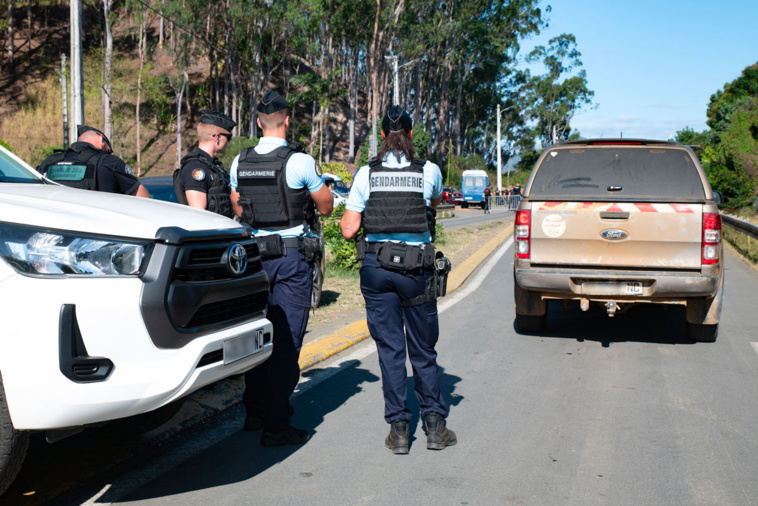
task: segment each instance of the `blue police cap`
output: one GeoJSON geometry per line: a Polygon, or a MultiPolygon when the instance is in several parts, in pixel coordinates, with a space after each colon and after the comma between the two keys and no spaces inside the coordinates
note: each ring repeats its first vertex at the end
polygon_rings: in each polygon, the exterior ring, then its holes
{"type": "Polygon", "coordinates": [[[412,120],[409,114],[405,110],[405,109],[398,105],[394,105],[383,118],[382,123],[382,130],[391,132],[404,130],[408,128],[412,128],[412,120]]]}
{"type": "Polygon", "coordinates": [[[231,132],[237,123],[230,118],[229,116],[218,111],[208,110],[201,110],[201,123],[217,126],[231,132]]]}
{"type": "Polygon", "coordinates": [[[266,93],[257,106],[257,111],[264,114],[269,114],[277,112],[281,110],[290,108],[288,102],[276,91],[271,90],[266,93]]]}

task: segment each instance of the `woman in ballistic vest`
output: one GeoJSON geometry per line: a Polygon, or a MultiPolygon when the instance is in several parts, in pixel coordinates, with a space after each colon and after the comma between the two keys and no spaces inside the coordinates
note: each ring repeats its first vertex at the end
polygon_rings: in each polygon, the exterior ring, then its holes
{"type": "Polygon", "coordinates": [[[408,454],[410,437],[408,421],[412,418],[407,405],[406,345],[413,370],[415,392],[425,419],[428,449],[440,450],[457,442],[455,434],[444,425],[448,410],[440,390],[439,368],[437,364],[435,347],[439,334],[436,298],[433,290],[435,255],[432,243],[433,210],[442,200],[442,179],[439,167],[431,162],[414,158],[411,117],[401,108],[394,106],[383,119],[381,135],[385,145],[378,156],[356,173],[341,222],[342,235],[347,239],[355,238],[363,225],[365,237],[357,237],[359,257],[365,254],[360,272],[360,287],[365,300],[368,326],[377,347],[381,369],[385,408],[385,420],[392,426],[384,444],[395,454],[408,454]]]}
{"type": "Polygon", "coordinates": [[[200,122],[197,127],[198,137],[198,145],[191,153],[182,158],[180,168],[174,171],[174,186],[178,202],[189,206],[207,210],[230,218],[234,216],[230,195],[230,177],[216,155],[225,151],[232,136],[231,132],[237,124],[230,117],[217,111],[203,110],[200,122]]]}

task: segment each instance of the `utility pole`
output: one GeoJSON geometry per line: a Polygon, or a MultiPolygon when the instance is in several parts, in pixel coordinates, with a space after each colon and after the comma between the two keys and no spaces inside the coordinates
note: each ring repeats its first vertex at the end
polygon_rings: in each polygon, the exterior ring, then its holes
{"type": "Polygon", "coordinates": [[[502,185],[501,162],[501,116],[500,103],[497,106],[497,183],[499,195],[502,191],[502,185]]]}
{"type": "Polygon", "coordinates": [[[62,93],[63,137],[63,148],[66,149],[69,145],[69,130],[68,107],[68,92],[67,87],[66,64],[66,57],[65,53],[61,53],[61,69],[56,71],[60,80],[62,93]]]}
{"type": "Polygon", "coordinates": [[[71,0],[70,5],[70,36],[71,68],[72,120],[70,127],[71,137],[76,139],[76,126],[84,124],[83,70],[82,65],[82,19],[83,15],[82,6],[82,0],[71,0]]]}

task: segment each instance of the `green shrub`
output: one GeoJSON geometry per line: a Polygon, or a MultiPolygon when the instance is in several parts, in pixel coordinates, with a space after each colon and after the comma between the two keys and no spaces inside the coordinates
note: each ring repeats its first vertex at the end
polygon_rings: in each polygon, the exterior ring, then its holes
{"type": "Polygon", "coordinates": [[[321,219],[322,223],[325,246],[329,253],[328,257],[329,263],[333,268],[348,271],[356,270],[360,268],[360,263],[356,258],[356,251],[354,241],[347,241],[342,235],[340,226],[340,222],[345,210],[345,204],[343,203],[336,207],[330,217],[321,219]]]}
{"type": "Polygon", "coordinates": [[[225,152],[218,157],[227,171],[231,169],[231,164],[236,156],[244,149],[257,146],[259,142],[259,138],[250,138],[242,136],[238,136],[230,140],[228,144],[225,152]]]}

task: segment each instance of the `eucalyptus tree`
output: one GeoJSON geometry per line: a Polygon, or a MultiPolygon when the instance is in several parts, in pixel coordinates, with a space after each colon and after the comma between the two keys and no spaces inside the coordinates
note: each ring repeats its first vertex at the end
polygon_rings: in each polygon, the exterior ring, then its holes
{"type": "Polygon", "coordinates": [[[575,69],[582,66],[581,55],[576,46],[576,38],[570,34],[562,34],[551,39],[547,46],[537,46],[529,55],[529,61],[542,63],[548,72],[544,75],[532,76],[527,73],[526,81],[527,93],[532,117],[536,122],[536,133],[545,147],[556,141],[568,139],[571,133],[570,121],[578,110],[585,106],[591,107],[594,92],[589,89],[585,71],[581,70],[572,75],[575,69]]]}

